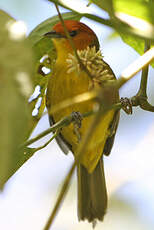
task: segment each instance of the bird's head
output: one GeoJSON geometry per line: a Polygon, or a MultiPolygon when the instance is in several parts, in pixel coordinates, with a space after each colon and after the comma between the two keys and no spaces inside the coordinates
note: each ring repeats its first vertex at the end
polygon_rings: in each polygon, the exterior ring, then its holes
{"type": "MultiPolygon", "coordinates": [[[[68,31],[77,50],[81,50],[86,49],[88,46],[93,47],[91,46],[96,46],[96,50],[100,49],[99,48],[99,43],[96,34],[86,25],[78,21],[74,20],[66,20],[64,21],[67,31],[68,31]]],[[[66,34],[63,26],[61,22],[58,22],[53,28],[53,30],[44,35],[52,39],[55,45],[57,50],[65,49],[71,52],[72,48],[66,34]]]]}

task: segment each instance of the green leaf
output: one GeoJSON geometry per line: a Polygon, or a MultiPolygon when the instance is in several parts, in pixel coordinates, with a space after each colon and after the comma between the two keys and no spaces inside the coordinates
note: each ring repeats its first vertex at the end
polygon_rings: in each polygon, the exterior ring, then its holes
{"type": "MultiPolygon", "coordinates": [[[[20,147],[16,152],[16,157],[18,160],[16,162],[15,167],[12,168],[12,171],[10,176],[14,174],[23,164],[33,156],[36,151],[36,149],[34,148],[25,147],[23,148],[20,149],[20,147]]],[[[9,177],[8,178],[9,180],[9,177]]]]}
{"type": "MultiPolygon", "coordinates": [[[[45,92],[48,82],[49,77],[51,77],[53,65],[54,65],[56,57],[56,52],[53,44],[51,40],[43,36],[46,33],[52,30],[52,27],[59,21],[59,17],[58,16],[54,16],[54,17],[48,19],[43,22],[36,27],[29,35],[27,39],[31,46],[32,46],[35,58],[35,64],[36,62],[35,69],[35,74],[34,76],[35,86],[40,86],[40,93],[37,97],[32,100],[31,101],[30,105],[31,111],[32,112],[36,110],[37,104],[36,104],[40,99],[42,102],[38,110],[38,112],[33,118],[30,131],[31,132],[37,124],[41,117],[45,107],[45,92]],[[51,72],[48,74],[44,74],[46,73],[42,71],[44,67],[48,68],[51,72]],[[40,61],[43,56],[43,61],[40,61]]],[[[81,16],[75,13],[71,12],[67,13],[62,14],[63,19],[66,20],[78,20],[82,17],[81,16]]]]}
{"type": "Polygon", "coordinates": [[[144,0],[128,0],[114,0],[114,8],[116,17],[122,22],[123,22],[131,26],[132,30],[139,35],[141,35],[148,38],[152,40],[154,37],[154,14],[153,16],[154,8],[154,2],[152,5],[152,1],[144,0]]]}
{"type": "Polygon", "coordinates": [[[112,17],[113,13],[113,1],[111,0],[91,0],[89,1],[95,4],[102,9],[108,12],[110,16],[111,15],[112,17]]]}
{"type": "MultiPolygon", "coordinates": [[[[144,54],[145,40],[138,38],[133,37],[133,36],[121,33],[120,34],[120,35],[123,41],[130,46],[137,52],[141,55],[143,55],[144,54]]],[[[153,63],[149,64],[154,68],[154,61],[151,62],[153,63]]],[[[151,49],[152,48],[154,45],[151,45],[151,49]]]]}
{"type": "MultiPolygon", "coordinates": [[[[125,22],[131,25],[134,30],[142,31],[145,33],[145,37],[154,34],[154,24],[153,26],[154,20],[154,13],[153,15],[154,9],[154,2],[153,4],[151,0],[115,0],[113,1],[114,5],[114,9],[116,14],[122,13],[124,22],[125,22]]],[[[123,41],[130,46],[141,55],[144,53],[144,48],[145,40],[129,34],[120,32],[119,33],[123,41]]],[[[154,63],[150,64],[154,67],[154,63]]]]}
{"type": "Polygon", "coordinates": [[[154,13],[153,15],[154,9],[154,2],[150,0],[113,0],[114,8],[115,12],[121,12],[135,17],[140,18],[152,24],[154,23],[154,13]]]}
{"type": "MultiPolygon", "coordinates": [[[[18,25],[16,21],[3,11],[0,11],[0,73],[0,125],[1,129],[0,148],[0,188],[2,188],[4,184],[18,166],[17,167],[19,158],[18,154],[18,147],[21,143],[27,139],[29,127],[29,123],[31,119],[31,117],[27,102],[29,97],[32,92],[33,88],[32,80],[31,78],[33,70],[33,61],[32,52],[24,38],[19,36],[16,36],[19,31],[14,29],[14,25],[18,25]]],[[[22,158],[22,155],[19,157],[22,158]]]]}
{"type": "MultiPolygon", "coordinates": [[[[154,41],[154,32],[153,28],[150,23],[150,31],[148,28],[147,32],[149,33],[145,33],[145,31],[139,30],[130,25],[122,19],[118,18],[119,17],[114,17],[114,13],[112,13],[112,4],[111,6],[110,14],[111,18],[112,19],[105,19],[101,17],[97,16],[93,14],[87,13],[82,13],[82,9],[81,12],[79,9],[79,11],[73,8],[72,9],[66,1],[67,4],[65,4],[65,1],[51,0],[47,0],[53,3],[55,3],[73,12],[77,13],[82,17],[86,17],[95,21],[113,28],[118,32],[121,32],[136,36],[134,37],[137,37],[149,40],[154,41]]],[[[109,11],[109,3],[107,8],[103,8],[100,0],[97,4],[97,0],[96,2],[95,0],[96,4],[100,5],[102,9],[105,9],[109,11]]],[[[149,3],[149,7],[150,9],[150,4],[153,5],[151,4],[153,3],[149,3]]],[[[111,4],[113,1],[110,0],[111,4]]],[[[107,0],[105,0],[103,1],[107,2],[107,0]]],[[[142,1],[144,0],[140,0],[138,1],[142,1]]],[[[133,9],[133,4],[132,7],[133,9]]],[[[134,0],[136,1],[138,0],[134,0]]],[[[114,0],[115,1],[117,0],[114,0]]],[[[127,1],[129,0],[126,0],[127,1]]],[[[115,6],[115,3],[114,4],[115,6]]]]}

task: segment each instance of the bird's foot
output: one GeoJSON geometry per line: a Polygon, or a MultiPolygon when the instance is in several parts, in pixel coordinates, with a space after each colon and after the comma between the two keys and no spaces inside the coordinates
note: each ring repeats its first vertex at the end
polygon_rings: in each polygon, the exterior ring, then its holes
{"type": "Polygon", "coordinates": [[[125,97],[126,98],[121,98],[120,100],[122,107],[122,108],[126,113],[130,115],[131,113],[132,115],[132,103],[130,99],[125,97]]]}
{"type": "Polygon", "coordinates": [[[82,114],[78,111],[74,112],[74,110],[71,114],[74,125],[75,124],[79,127],[77,128],[81,128],[82,122],[82,114]]]}
{"type": "Polygon", "coordinates": [[[82,124],[82,118],[83,120],[82,115],[81,113],[77,111],[78,112],[72,112],[72,118],[74,126],[74,132],[77,137],[78,141],[78,143],[81,139],[81,137],[79,129],[81,128],[82,124]]]}

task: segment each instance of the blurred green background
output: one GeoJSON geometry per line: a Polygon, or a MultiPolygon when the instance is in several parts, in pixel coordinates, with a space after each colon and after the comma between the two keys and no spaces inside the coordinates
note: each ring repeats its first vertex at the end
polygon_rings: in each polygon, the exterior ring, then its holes
{"type": "MultiPolygon", "coordinates": [[[[98,223],[97,229],[110,230],[126,230],[131,228],[137,230],[150,230],[154,229],[154,220],[153,216],[154,210],[154,184],[153,180],[154,168],[154,114],[149,112],[143,111],[138,108],[133,108],[133,115],[129,116],[122,111],[121,118],[114,146],[111,155],[105,158],[105,168],[107,185],[109,196],[109,207],[103,223],[98,223]]],[[[42,230],[54,204],[58,192],[63,179],[73,159],[72,155],[65,156],[54,141],[49,146],[35,154],[7,183],[5,187],[4,192],[0,194],[0,214],[1,218],[0,225],[0,229],[11,230],[21,230],[33,229],[42,230]]],[[[138,54],[131,48],[122,42],[119,37],[109,40],[108,36],[112,33],[111,29],[82,17],[82,21],[91,27],[95,32],[99,38],[102,52],[105,59],[110,65],[118,78],[124,68],[137,58],[138,54]]],[[[42,21],[57,14],[54,5],[44,0],[29,0],[25,1],[17,0],[0,0],[0,8],[4,10],[16,19],[24,21],[27,25],[28,30],[27,34],[42,21]]],[[[85,222],[78,223],[77,217],[76,192],[76,177],[74,177],[70,189],[58,215],[54,223],[53,229],[73,230],[80,229],[91,229],[91,226],[85,222]]],[[[119,92],[122,97],[131,97],[137,92],[139,85],[140,73],[135,78],[128,82],[119,92]]],[[[149,101],[154,105],[154,92],[153,88],[154,82],[154,71],[150,67],[150,72],[148,84],[148,89],[149,101]]],[[[45,115],[40,121],[32,136],[34,136],[49,127],[48,119],[45,115]]],[[[106,18],[106,14],[101,11],[97,8],[91,5],[91,11],[106,18]]],[[[42,140],[37,142],[35,146],[41,145],[49,138],[47,137],[42,140]]],[[[67,11],[61,8],[61,12],[67,11]]]]}

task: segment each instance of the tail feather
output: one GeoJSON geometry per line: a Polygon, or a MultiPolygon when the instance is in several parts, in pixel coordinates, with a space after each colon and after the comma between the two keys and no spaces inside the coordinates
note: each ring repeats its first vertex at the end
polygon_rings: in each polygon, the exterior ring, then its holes
{"type": "Polygon", "coordinates": [[[96,219],[101,220],[103,220],[103,218],[106,212],[107,204],[107,194],[105,180],[103,164],[103,160],[101,159],[100,159],[94,171],[90,174],[89,174],[87,170],[84,166],[80,164],[78,167],[78,216],[79,220],[83,220],[87,219],[89,222],[93,222],[93,224],[96,219]]]}

